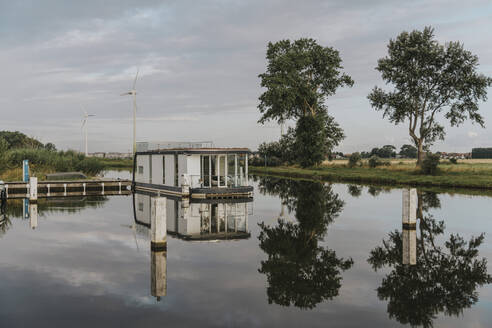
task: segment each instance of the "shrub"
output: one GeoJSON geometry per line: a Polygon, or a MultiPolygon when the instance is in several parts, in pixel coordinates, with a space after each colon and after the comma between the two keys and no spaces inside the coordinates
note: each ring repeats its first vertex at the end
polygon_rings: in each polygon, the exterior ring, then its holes
{"type": "Polygon", "coordinates": [[[356,152],[350,155],[348,163],[348,166],[352,168],[356,166],[361,160],[361,156],[360,153],[356,152]]]}
{"type": "Polygon", "coordinates": [[[378,156],[374,155],[370,157],[368,161],[369,167],[374,168],[378,166],[382,165],[382,162],[378,156]]]}
{"type": "Polygon", "coordinates": [[[421,168],[422,173],[425,174],[430,175],[434,175],[438,172],[438,168],[440,156],[436,154],[430,154],[429,152],[425,158],[422,163],[421,168]]]}
{"type": "Polygon", "coordinates": [[[451,164],[458,164],[458,162],[456,158],[450,158],[449,161],[451,164]]]}

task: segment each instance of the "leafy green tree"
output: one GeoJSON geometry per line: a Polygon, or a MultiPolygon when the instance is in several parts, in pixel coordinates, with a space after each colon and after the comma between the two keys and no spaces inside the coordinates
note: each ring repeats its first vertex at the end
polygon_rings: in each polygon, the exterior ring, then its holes
{"type": "Polygon", "coordinates": [[[56,146],[52,143],[46,143],[44,147],[46,150],[55,152],[57,151],[56,146]]]}
{"type": "Polygon", "coordinates": [[[260,178],[259,186],[260,192],[279,195],[284,205],[287,205],[290,212],[295,212],[297,223],[280,220],[276,226],[269,226],[264,223],[259,224],[261,229],[259,237],[260,247],[267,255],[267,259],[261,262],[259,272],[265,274],[268,282],[267,293],[269,303],[274,303],[285,306],[293,305],[303,309],[312,309],[319,303],[337,296],[341,285],[341,272],[349,269],[353,264],[352,259],[344,259],[337,256],[335,251],[319,245],[319,241],[325,236],[328,226],[338,215],[342,209],[344,203],[332,190],[330,186],[315,182],[268,178],[260,178]]]}
{"type": "Polygon", "coordinates": [[[350,155],[348,161],[348,166],[352,168],[356,166],[356,165],[360,163],[361,159],[361,157],[360,153],[356,152],[350,155]]]}
{"type": "Polygon", "coordinates": [[[337,50],[330,47],[323,47],[317,44],[315,40],[303,38],[295,41],[285,40],[268,44],[266,59],[268,63],[266,73],[260,74],[261,86],[267,90],[259,97],[260,103],[258,107],[262,115],[258,123],[274,120],[280,123],[288,119],[296,119],[296,146],[299,151],[298,157],[301,161],[301,166],[319,164],[330,150],[344,138],[343,133],[332,117],[328,115],[324,103],[327,97],[333,95],[339,87],[353,85],[352,79],[342,72],[341,59],[337,50]],[[321,149],[312,145],[313,141],[321,149]],[[315,127],[309,125],[316,121],[315,127]],[[321,151],[325,153],[320,156],[321,151]]]}
{"type": "Polygon", "coordinates": [[[487,89],[492,83],[492,78],[477,73],[478,57],[463,48],[459,42],[450,42],[442,45],[434,38],[434,32],[431,27],[427,27],[422,31],[403,32],[394,40],[390,40],[388,47],[388,56],[380,59],[376,68],[381,74],[384,81],[393,87],[390,91],[386,91],[376,86],[368,96],[373,108],[383,111],[383,117],[387,117],[392,122],[396,124],[407,122],[410,136],[417,147],[418,153],[417,166],[421,165],[424,158],[424,146],[428,146],[438,139],[443,140],[445,135],[444,126],[437,120],[440,114],[453,126],[459,126],[467,117],[472,121],[484,127],[484,121],[479,112],[479,102],[487,100],[487,89]]]}
{"type": "Polygon", "coordinates": [[[466,242],[461,236],[451,234],[442,247],[436,240],[442,239],[445,228],[444,221],[436,221],[433,216],[425,213],[431,208],[441,206],[436,194],[418,192],[418,213],[420,236],[417,237],[416,248],[417,260],[415,265],[402,265],[403,249],[403,234],[397,230],[389,233],[388,239],[383,240],[382,246],[378,246],[372,250],[368,261],[376,271],[386,267],[392,269],[382,281],[381,286],[377,288],[378,297],[382,300],[388,300],[387,310],[390,318],[394,318],[400,323],[414,326],[433,327],[433,321],[439,313],[457,316],[462,314],[463,309],[470,307],[478,301],[477,287],[492,283],[492,278],[487,271],[487,259],[478,259],[478,248],[483,243],[484,235],[472,237],[466,242]]]}
{"type": "Polygon", "coordinates": [[[33,138],[29,137],[23,133],[16,131],[15,132],[9,131],[0,131],[0,138],[4,139],[8,144],[8,149],[17,148],[31,148],[36,149],[43,148],[43,144],[39,141],[33,138]]]}
{"type": "Polygon", "coordinates": [[[412,145],[406,144],[405,144],[401,146],[399,154],[403,157],[408,158],[417,158],[417,148],[412,145]]]}

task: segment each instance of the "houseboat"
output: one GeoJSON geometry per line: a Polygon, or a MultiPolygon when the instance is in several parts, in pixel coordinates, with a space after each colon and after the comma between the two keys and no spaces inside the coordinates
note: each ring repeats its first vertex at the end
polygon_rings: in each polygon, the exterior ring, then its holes
{"type": "Polygon", "coordinates": [[[133,183],[134,191],[155,196],[175,197],[179,198],[186,197],[198,199],[222,198],[248,198],[253,196],[253,187],[249,185],[248,176],[248,157],[251,152],[248,148],[215,148],[212,142],[138,142],[134,158],[133,183]]]}

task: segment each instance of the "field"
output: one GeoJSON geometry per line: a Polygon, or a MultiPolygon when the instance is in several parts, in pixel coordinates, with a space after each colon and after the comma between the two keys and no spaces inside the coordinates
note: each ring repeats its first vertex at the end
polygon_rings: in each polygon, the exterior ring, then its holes
{"type": "Polygon", "coordinates": [[[303,169],[295,166],[271,167],[254,167],[250,168],[250,172],[260,174],[325,180],[328,181],[337,181],[359,183],[390,185],[403,185],[448,188],[468,188],[492,190],[492,159],[461,160],[456,164],[451,164],[448,160],[443,160],[439,166],[440,172],[435,175],[423,175],[415,166],[415,160],[409,159],[392,160],[390,166],[374,168],[369,168],[364,161],[363,166],[358,166],[354,168],[350,168],[346,166],[347,160],[339,160],[323,163],[320,167],[303,169]]]}

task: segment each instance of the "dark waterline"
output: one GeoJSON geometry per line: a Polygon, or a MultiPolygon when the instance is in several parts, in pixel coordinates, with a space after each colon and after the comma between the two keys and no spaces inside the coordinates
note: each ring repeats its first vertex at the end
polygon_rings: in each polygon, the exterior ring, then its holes
{"type": "MultiPolygon", "coordinates": [[[[166,295],[158,298],[152,295],[151,254],[147,227],[134,223],[133,198],[124,196],[42,201],[38,204],[39,215],[36,229],[31,229],[29,219],[23,219],[23,203],[14,201],[8,204],[0,232],[0,296],[0,327],[60,327],[143,327],[157,324],[169,327],[190,326],[261,327],[265,326],[312,327],[392,327],[406,324],[441,327],[488,326],[492,323],[492,287],[486,280],[492,258],[490,213],[492,205],[490,197],[419,193],[419,199],[426,225],[418,224],[417,236],[423,243],[417,245],[417,266],[401,265],[402,190],[361,187],[342,184],[333,185],[269,178],[256,180],[254,202],[247,204],[249,236],[216,241],[185,241],[184,223],[178,220],[175,236],[169,236],[166,257],[166,295]],[[468,242],[485,232],[484,242],[476,246],[478,255],[471,251],[452,255],[444,244],[457,234],[466,242],[461,248],[468,249],[468,242]],[[482,258],[490,260],[482,270],[467,271],[471,263],[479,264],[482,258]],[[444,227],[439,226],[439,220],[444,220],[444,227]]],[[[202,235],[221,231],[220,226],[205,226],[202,219],[202,235]]],[[[238,218],[238,232],[245,227],[238,218]]],[[[209,206],[219,212],[222,205],[209,206]]],[[[182,205],[171,203],[178,209],[182,205]]]]}

